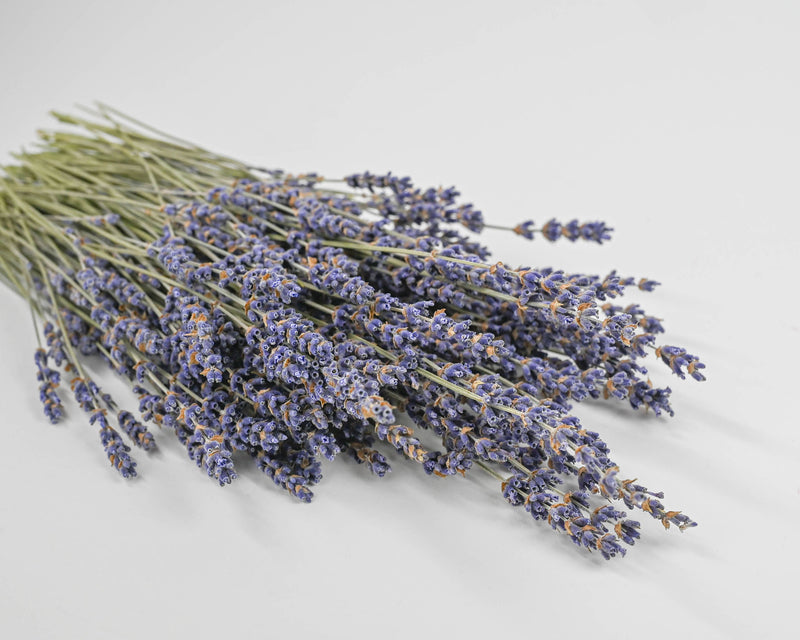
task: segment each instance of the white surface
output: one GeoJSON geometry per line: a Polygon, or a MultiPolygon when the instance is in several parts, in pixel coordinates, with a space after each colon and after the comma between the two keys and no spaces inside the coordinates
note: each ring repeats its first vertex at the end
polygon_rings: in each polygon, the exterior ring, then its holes
{"type": "Polygon", "coordinates": [[[412,175],[420,185],[454,184],[494,222],[573,217],[605,220],[618,230],[609,246],[529,243],[494,232],[486,237],[499,259],[603,274],[612,268],[660,280],[664,286],[643,299],[647,309],[666,318],[667,339],[702,355],[708,365],[708,383],[681,382],[653,364],[654,380],[674,387],[675,419],[657,419],[617,408],[577,406],[576,413],[605,437],[625,473],[666,492],[665,505],[687,511],[701,526],[683,534],[646,521],[644,540],[623,559],[607,563],[586,554],[503,502],[489,478],[434,480],[400,459],[383,481],[344,460],[329,465],[313,505],[296,504],[253,468],[224,490],[205,478],[166,432],[157,455],[138,455],[140,479],[125,483],[106,463],[94,428],[75,410],[62,425],[50,426],[39,409],[32,357],[35,341],[24,305],[8,291],[0,291],[2,462],[0,466],[0,628],[12,638],[273,637],[435,637],[754,638],[790,637],[796,622],[800,490],[796,379],[798,348],[798,76],[800,12],[795,2],[676,1],[476,3],[457,2],[338,3],[4,3],[0,11],[0,154],[30,143],[36,129],[52,125],[45,111],[99,99],[199,144],[254,162],[333,176],[366,169],[412,175]]]}

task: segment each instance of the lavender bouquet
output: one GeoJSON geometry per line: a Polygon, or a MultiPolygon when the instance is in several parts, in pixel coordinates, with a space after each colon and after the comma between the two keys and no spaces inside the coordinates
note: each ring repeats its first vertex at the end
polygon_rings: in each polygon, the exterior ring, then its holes
{"type": "MultiPolygon", "coordinates": [[[[321,461],[345,454],[381,477],[391,470],[386,455],[392,449],[437,477],[464,474],[475,466],[497,478],[503,498],[587,550],[613,558],[639,538],[639,524],[620,509],[639,510],[682,531],[696,522],[662,504],[663,495],[622,476],[600,434],[584,427],[571,410],[574,402],[600,398],[671,416],[670,388],[653,388],[641,360],[651,353],[679,376],[702,380],[703,364],[683,348],[657,343],[663,325],[638,306],[614,303],[630,287],[651,291],[657,282],[626,277],[570,274],[551,268],[512,268],[493,260],[474,236],[492,225],[453,188],[418,189],[409,178],[360,172],[338,180],[256,168],[162,134],[102,105],[87,118],[54,114],[71,131],[43,132],[37,150],[19,154],[0,180],[0,279],[29,301],[43,341],[34,357],[45,416],[56,423],[65,411],[58,392],[62,378],[98,433],[108,461],[126,479],[137,475],[129,443],[148,452],[156,445],[152,425],[174,432],[196,464],[223,487],[236,478],[235,466],[250,459],[281,488],[305,502],[321,478],[321,461]],[[131,384],[139,399],[139,418],[104,392],[86,372],[86,358],[100,358],[131,384]],[[434,434],[436,447],[425,447],[410,425],[434,434]]],[[[528,220],[508,230],[529,239],[607,241],[610,230],[602,222],[549,221],[539,226],[528,220]]]]}

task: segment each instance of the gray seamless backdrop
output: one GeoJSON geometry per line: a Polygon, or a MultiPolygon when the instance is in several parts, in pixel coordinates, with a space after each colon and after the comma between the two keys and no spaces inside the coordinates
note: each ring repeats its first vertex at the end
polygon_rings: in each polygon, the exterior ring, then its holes
{"type": "MultiPolygon", "coordinates": [[[[369,169],[411,175],[419,185],[455,185],[496,224],[574,217],[605,220],[617,230],[608,246],[551,244],[490,232],[485,239],[505,263],[652,277],[664,284],[655,293],[633,297],[666,321],[667,339],[704,356],[709,382],[682,382],[654,363],[653,381],[673,386],[675,419],[634,414],[620,405],[577,407],[576,414],[605,437],[625,473],[666,492],[665,505],[687,511],[701,526],[683,534],[646,521],[644,540],[619,562],[590,557],[503,502],[492,479],[478,475],[440,480],[397,458],[392,475],[380,480],[345,459],[328,466],[313,505],[296,504],[252,468],[225,490],[210,482],[166,431],[155,456],[138,455],[140,479],[125,483],[107,464],[94,429],[72,404],[69,420],[51,427],[39,408],[32,356],[36,343],[25,304],[8,290],[0,291],[0,623],[5,638],[412,638],[416,637],[789,638],[795,621],[800,495],[796,378],[798,350],[798,76],[800,11],[796,2],[687,1],[382,2],[140,2],[3,2],[0,8],[0,151],[3,161],[53,123],[46,112],[100,99],[174,134],[254,163],[333,176],[369,169]]],[[[131,400],[120,382],[102,375],[104,386],[131,400]]]]}

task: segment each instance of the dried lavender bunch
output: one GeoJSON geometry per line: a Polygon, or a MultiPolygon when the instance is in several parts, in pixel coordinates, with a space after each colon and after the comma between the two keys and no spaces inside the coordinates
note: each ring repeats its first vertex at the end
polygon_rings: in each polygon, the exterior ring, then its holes
{"type": "MultiPolygon", "coordinates": [[[[42,346],[34,356],[45,414],[54,423],[64,414],[58,390],[62,374],[68,374],[70,390],[99,431],[106,456],[125,478],[137,474],[127,441],[148,451],[156,445],[148,424],[172,429],[195,463],[222,486],[237,478],[231,454],[245,451],[274,482],[305,502],[321,478],[320,461],[345,453],[381,477],[391,469],[378,441],[383,441],[436,476],[465,474],[474,464],[500,480],[503,497],[570,538],[576,545],[609,558],[623,553],[639,536],[639,524],[619,508],[638,509],[682,530],[695,524],[688,516],[663,507],[661,494],[622,477],[605,442],[571,413],[574,403],[590,398],[626,401],[634,408],[672,414],[669,388],[653,388],[642,361],[651,351],[677,375],[702,380],[703,364],[683,348],[656,343],[663,325],[637,305],[614,304],[628,287],[650,292],[658,283],[629,277],[570,274],[555,269],[512,268],[495,261],[474,236],[490,225],[474,206],[460,202],[456,189],[417,189],[409,178],[361,173],[337,180],[258,169],[155,132],[104,106],[90,119],[54,114],[78,131],[43,133],[40,149],[19,155],[0,182],[0,278],[29,300],[35,315],[45,320],[42,346]],[[102,391],[82,366],[86,357],[98,357],[130,381],[139,398],[140,420],[102,391]],[[397,416],[401,412],[441,441],[441,450],[429,450],[397,416]]],[[[610,230],[602,222],[550,221],[538,226],[529,220],[507,230],[529,239],[608,241],[610,230]]]]}

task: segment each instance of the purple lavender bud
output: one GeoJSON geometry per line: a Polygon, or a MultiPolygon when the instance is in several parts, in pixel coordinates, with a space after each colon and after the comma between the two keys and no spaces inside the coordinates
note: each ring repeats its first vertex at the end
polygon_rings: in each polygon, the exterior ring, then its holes
{"type": "Polygon", "coordinates": [[[533,220],[529,220],[519,224],[513,228],[513,231],[524,238],[529,240],[533,240],[536,232],[535,225],[533,220]]]}
{"type": "Polygon", "coordinates": [[[563,227],[557,220],[551,218],[542,228],[542,233],[546,239],[552,242],[556,241],[561,235],[563,227]]]}
{"type": "Polygon", "coordinates": [[[367,465],[371,472],[379,477],[382,477],[392,470],[386,459],[381,453],[369,447],[359,443],[353,443],[348,449],[351,455],[357,462],[367,465]]]}
{"type": "Polygon", "coordinates": [[[637,285],[640,290],[650,292],[654,290],[656,286],[657,286],[661,283],[653,280],[649,280],[645,278],[641,278],[637,285]]]}
{"type": "Polygon", "coordinates": [[[580,225],[580,235],[583,239],[595,241],[599,244],[603,242],[611,239],[610,233],[613,229],[606,227],[603,222],[587,222],[580,225]]]}
{"type": "Polygon", "coordinates": [[[622,520],[615,525],[614,530],[617,536],[629,545],[634,545],[636,541],[640,536],[638,530],[640,527],[640,523],[632,520],[622,520]]]}

